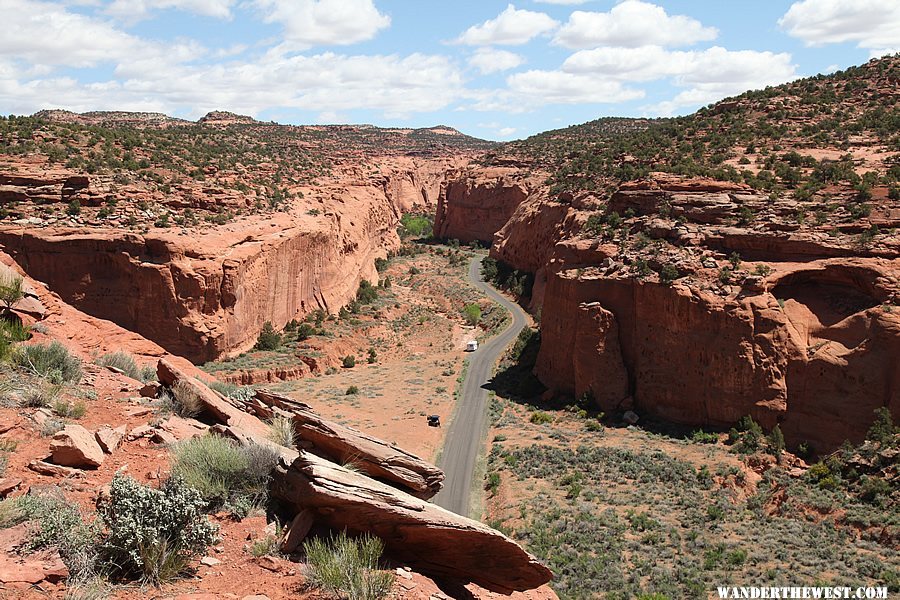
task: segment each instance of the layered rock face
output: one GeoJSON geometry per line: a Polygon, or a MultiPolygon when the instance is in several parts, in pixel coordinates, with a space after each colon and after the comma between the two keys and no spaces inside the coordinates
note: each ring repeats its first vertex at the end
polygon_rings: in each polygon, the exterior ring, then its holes
{"type": "Polygon", "coordinates": [[[438,238],[457,239],[467,242],[474,241],[492,242],[494,234],[507,222],[516,209],[539,183],[538,178],[521,176],[515,168],[495,167],[482,169],[473,169],[447,182],[439,197],[433,234],[438,238]]]}
{"type": "MultiPolygon", "coordinates": [[[[900,418],[900,383],[895,366],[900,360],[900,277],[900,247],[895,237],[867,246],[839,234],[865,230],[866,224],[837,224],[832,232],[800,227],[795,220],[796,202],[770,199],[738,183],[660,175],[652,179],[624,184],[604,203],[592,193],[553,199],[536,188],[495,231],[491,256],[536,275],[531,309],[541,313],[542,341],[535,372],[542,382],[557,393],[591,396],[604,411],[630,409],[683,424],[727,427],[748,414],[768,429],[779,423],[790,445],[805,442],[824,452],[846,440],[861,441],[878,407],[886,406],[900,418]],[[612,212],[623,218],[622,230],[640,236],[638,242],[609,243],[583,231],[592,214],[615,224],[612,212]],[[747,211],[758,217],[752,226],[733,225],[747,211]],[[662,282],[655,274],[669,268],[675,283],[662,282]]],[[[883,227],[893,226],[890,210],[873,217],[883,227]]]]}
{"type": "Polygon", "coordinates": [[[418,160],[400,157],[387,162],[383,176],[341,181],[312,190],[305,204],[288,213],[246,218],[217,228],[191,231],[154,230],[143,235],[104,227],[58,227],[10,226],[0,228],[0,244],[34,278],[44,282],[63,299],[87,313],[110,320],[153,341],[170,352],[200,363],[252,347],[264,322],[271,321],[277,328],[318,308],[333,312],[354,297],[361,279],[378,280],[373,261],[400,247],[395,229],[402,211],[433,208],[444,173],[462,159],[418,160]]]}

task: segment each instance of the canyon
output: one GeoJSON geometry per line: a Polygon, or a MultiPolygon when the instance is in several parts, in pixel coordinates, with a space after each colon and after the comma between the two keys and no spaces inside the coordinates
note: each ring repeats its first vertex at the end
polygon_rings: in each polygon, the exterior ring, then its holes
{"type": "MultiPolygon", "coordinates": [[[[518,537],[449,513],[427,502],[441,487],[444,472],[389,440],[363,434],[345,423],[360,414],[357,383],[399,374],[377,372],[384,351],[416,396],[370,390],[369,424],[400,433],[428,415],[451,417],[454,392],[439,384],[466,379],[454,349],[504,323],[463,323],[461,307],[474,304],[488,316],[492,303],[460,293],[457,279],[425,297],[417,254],[443,258],[428,274],[451,272],[489,246],[485,269],[530,312],[535,322],[533,375],[539,383],[510,410],[536,428],[557,418],[537,408],[551,406],[581,415],[574,438],[614,425],[681,426],[706,441],[747,422],[782,442],[773,458],[792,478],[806,477],[807,459],[826,457],[847,442],[862,444],[880,413],[900,419],[900,174],[896,123],[882,120],[880,104],[896,105],[897,57],[873,61],[856,71],[741,96],[674,120],[604,119],[500,146],[447,128],[385,129],[367,126],[280,126],[217,110],[194,123],[153,113],[48,111],[3,121],[5,153],[0,153],[0,269],[23,277],[25,296],[7,311],[11,323],[30,326],[24,346],[60,341],[85,362],[120,350],[157,369],[155,381],[139,382],[117,368],[91,364],[77,394],[98,400],[108,423],[96,414],[49,442],[38,433],[51,411],[31,406],[15,427],[27,433],[14,471],[90,481],[76,489],[80,504],[130,459],[141,465],[143,482],[159,479],[164,446],[211,431],[242,446],[263,445],[275,418],[287,419],[291,441],[280,452],[273,488],[304,537],[312,528],[375,533],[400,566],[472,586],[469,595],[522,592],[526,598],[552,598],[550,570],[513,540],[518,537]],[[119,421],[129,425],[124,450],[104,464],[100,453],[87,476],[46,456],[46,450],[106,436],[119,421]],[[315,390],[335,401],[327,417],[279,390],[239,388],[335,375],[315,390]],[[274,367],[236,362],[263,347],[261,332],[283,336],[306,325],[274,367]],[[185,421],[154,413],[180,386],[189,388],[203,406],[185,421]],[[776,131],[761,125],[776,111],[803,111],[817,106],[776,131]],[[409,242],[413,220],[431,225],[430,238],[409,242]],[[847,110],[853,137],[824,116],[847,110]],[[366,308],[360,294],[379,289],[390,299],[366,308]],[[362,356],[370,372],[348,375],[362,356]],[[859,80],[890,93],[862,93],[859,80]],[[360,327],[345,339],[336,333],[339,327],[360,327]],[[402,294],[387,295],[393,277],[402,294]]],[[[740,503],[755,494],[772,462],[755,456],[712,476],[704,464],[675,474],[740,503]]],[[[528,430],[528,441],[553,439],[538,451],[589,455],[587,446],[574,453],[564,433],[528,430]]],[[[414,439],[426,453],[438,453],[444,433],[428,431],[414,439]]],[[[508,433],[494,437],[488,464],[497,465],[508,433]]],[[[228,551],[242,555],[245,531],[234,528],[228,551]]],[[[534,448],[509,459],[501,469],[534,459],[534,448]]],[[[573,478],[566,499],[577,500],[581,489],[573,478]]],[[[25,493],[21,477],[3,493],[25,493]]],[[[732,429],[726,444],[736,446],[742,432],[732,429]]],[[[559,464],[558,481],[569,481],[568,466],[559,464]]]]}

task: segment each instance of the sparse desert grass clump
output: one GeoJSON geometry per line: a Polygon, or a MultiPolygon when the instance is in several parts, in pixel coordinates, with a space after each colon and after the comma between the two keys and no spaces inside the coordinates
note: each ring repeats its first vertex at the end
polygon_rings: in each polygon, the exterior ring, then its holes
{"type": "Polygon", "coordinates": [[[313,586],[321,589],[333,597],[354,600],[377,600],[387,597],[393,584],[394,576],[392,572],[379,569],[379,560],[383,550],[383,544],[380,539],[369,535],[364,535],[358,538],[350,538],[345,531],[330,539],[314,538],[304,543],[304,549],[307,559],[310,581],[313,586]]]}
{"type": "Polygon", "coordinates": [[[32,373],[45,378],[51,383],[55,384],[70,383],[78,383],[82,375],[81,360],[71,354],[67,348],[59,342],[55,340],[49,343],[34,344],[18,346],[13,357],[15,364],[24,368],[32,373]]]}
{"type": "Polygon", "coordinates": [[[294,429],[293,422],[289,417],[281,416],[276,416],[268,422],[268,436],[271,441],[283,447],[290,448],[294,448],[296,436],[294,429]]]}
{"type": "Polygon", "coordinates": [[[189,418],[197,417],[203,410],[203,403],[197,392],[191,384],[183,380],[180,380],[172,387],[171,392],[173,408],[175,413],[182,417],[189,418]]]}
{"type": "Polygon", "coordinates": [[[71,573],[71,577],[75,580],[96,574],[98,566],[98,556],[95,549],[99,534],[98,524],[84,520],[77,506],[67,501],[60,490],[55,487],[42,492],[6,499],[0,503],[0,528],[6,528],[25,522],[30,522],[27,550],[32,551],[48,548],[58,548],[61,557],[71,573]]]}
{"type": "Polygon", "coordinates": [[[118,352],[108,353],[103,355],[96,360],[97,364],[106,367],[112,367],[121,371],[127,376],[138,381],[147,382],[154,380],[156,377],[156,370],[151,366],[139,367],[133,355],[124,351],[116,351],[118,352]]]}
{"type": "Polygon", "coordinates": [[[235,442],[220,436],[210,434],[181,442],[173,448],[172,465],[173,475],[181,478],[186,484],[199,492],[209,510],[224,508],[241,519],[256,508],[264,506],[268,500],[271,473],[278,461],[276,450],[260,445],[240,446],[235,442]]]}

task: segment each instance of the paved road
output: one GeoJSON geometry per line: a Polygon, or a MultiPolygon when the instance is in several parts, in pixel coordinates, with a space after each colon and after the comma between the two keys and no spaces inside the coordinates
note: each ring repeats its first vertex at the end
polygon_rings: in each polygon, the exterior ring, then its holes
{"type": "Polygon", "coordinates": [[[477,458],[482,445],[486,422],[488,390],[483,387],[493,375],[495,365],[508,346],[518,335],[527,322],[524,311],[482,280],[480,273],[481,258],[477,257],[470,262],[469,281],[512,314],[512,322],[503,332],[483,344],[467,357],[468,367],[467,376],[463,384],[456,415],[448,430],[441,458],[441,466],[446,476],[444,487],[434,500],[436,504],[463,516],[468,516],[471,490],[477,458]]]}

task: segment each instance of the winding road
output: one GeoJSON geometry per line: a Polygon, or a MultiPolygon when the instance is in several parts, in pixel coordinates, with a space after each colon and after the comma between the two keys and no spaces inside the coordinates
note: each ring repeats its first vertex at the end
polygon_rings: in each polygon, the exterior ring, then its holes
{"type": "Polygon", "coordinates": [[[467,377],[463,383],[456,413],[447,433],[441,458],[441,467],[445,473],[444,487],[434,499],[436,504],[462,516],[468,516],[471,491],[476,463],[483,441],[486,423],[488,390],[483,387],[493,375],[494,368],[502,354],[527,323],[525,313],[522,308],[499,293],[482,279],[480,271],[482,258],[476,257],[471,261],[468,276],[470,282],[494,301],[510,312],[512,316],[512,323],[499,334],[482,345],[466,359],[468,364],[467,377]]]}

